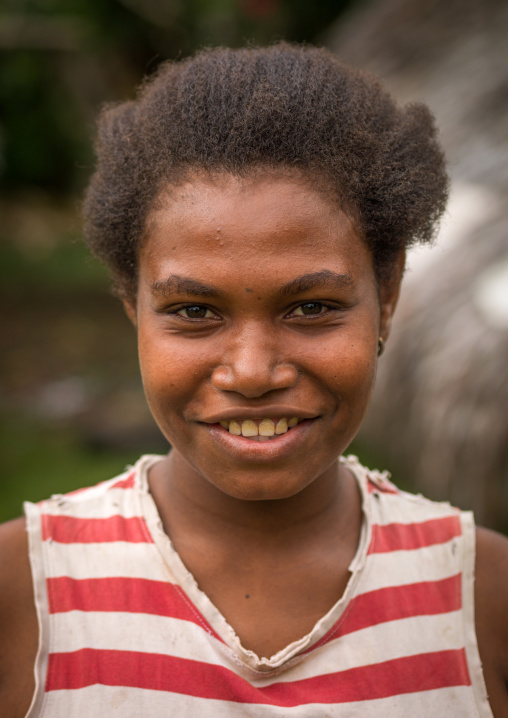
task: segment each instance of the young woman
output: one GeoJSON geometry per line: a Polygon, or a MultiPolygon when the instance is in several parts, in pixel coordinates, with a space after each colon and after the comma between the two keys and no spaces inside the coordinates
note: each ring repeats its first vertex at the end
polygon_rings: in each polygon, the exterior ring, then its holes
{"type": "Polygon", "coordinates": [[[90,489],[26,507],[26,518],[2,526],[0,585],[0,702],[4,718],[79,716],[378,716],[508,716],[508,632],[508,540],[473,526],[471,514],[398,491],[384,476],[343,455],[360,426],[374,384],[377,362],[389,333],[409,243],[429,240],[446,201],[447,179],[431,116],[421,104],[399,109],[373,77],[347,68],[326,51],[281,45],[266,49],[204,51],[188,61],[165,64],[134,101],[106,110],[100,124],[97,168],[84,205],[90,246],[111,268],[116,288],[137,331],[142,378],[151,411],[172,447],[167,457],[146,456],[124,474],[90,489]]]}

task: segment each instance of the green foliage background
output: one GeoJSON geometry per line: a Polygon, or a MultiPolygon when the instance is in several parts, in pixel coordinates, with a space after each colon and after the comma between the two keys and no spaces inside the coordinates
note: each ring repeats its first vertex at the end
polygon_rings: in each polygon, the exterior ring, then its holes
{"type": "Polygon", "coordinates": [[[293,41],[313,41],[349,4],[350,0],[5,0],[0,11],[0,127],[1,146],[0,190],[11,191],[29,184],[66,194],[81,188],[86,181],[92,159],[90,137],[97,109],[102,102],[127,98],[143,76],[152,71],[164,59],[185,56],[204,46],[225,44],[236,47],[251,42],[264,44],[281,38],[293,41]]]}

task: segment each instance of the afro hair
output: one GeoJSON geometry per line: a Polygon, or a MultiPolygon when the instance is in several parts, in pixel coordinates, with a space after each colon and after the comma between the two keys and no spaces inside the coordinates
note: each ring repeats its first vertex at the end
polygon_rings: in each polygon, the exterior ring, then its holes
{"type": "Polygon", "coordinates": [[[398,254],[414,242],[431,242],[446,204],[448,183],[443,153],[438,143],[433,117],[426,106],[417,102],[400,108],[374,76],[348,67],[326,49],[281,43],[267,48],[205,49],[189,59],[162,64],[156,73],[143,84],[135,100],[106,107],[99,119],[96,170],[91,180],[84,203],[85,231],[89,247],[108,264],[118,293],[133,298],[137,283],[137,258],[151,207],[165,186],[176,184],[191,171],[222,172],[240,175],[262,168],[298,172],[328,189],[344,211],[349,212],[372,253],[378,279],[388,276],[398,254]]]}

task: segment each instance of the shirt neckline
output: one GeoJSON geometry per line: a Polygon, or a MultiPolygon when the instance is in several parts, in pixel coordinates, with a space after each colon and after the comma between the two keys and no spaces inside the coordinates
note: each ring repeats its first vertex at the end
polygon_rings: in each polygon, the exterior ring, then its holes
{"type": "Polygon", "coordinates": [[[356,456],[340,457],[340,461],[350,470],[358,485],[361,493],[362,523],[357,550],[349,566],[350,577],[343,595],[323,617],[319,619],[309,633],[285,647],[269,658],[260,657],[250,650],[243,647],[233,628],[204,592],[199,587],[194,577],[184,564],[165,531],[157,508],[149,489],[147,475],[150,468],[165,457],[154,455],[146,455],[141,458],[134,467],[136,471],[135,486],[138,492],[140,503],[140,512],[145,520],[147,527],[172,580],[176,582],[196,609],[222,640],[227,648],[231,651],[233,660],[254,674],[263,675],[278,673],[303,658],[330,630],[337,622],[356,593],[366,560],[368,547],[370,542],[372,521],[368,498],[367,481],[367,471],[359,462],[356,456]]]}

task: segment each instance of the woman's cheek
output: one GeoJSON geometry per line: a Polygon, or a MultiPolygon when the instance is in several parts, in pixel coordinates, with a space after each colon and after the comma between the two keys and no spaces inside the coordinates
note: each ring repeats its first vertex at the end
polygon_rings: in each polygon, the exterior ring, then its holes
{"type": "Polygon", "coordinates": [[[375,356],[370,348],[370,344],[366,347],[355,347],[343,355],[340,370],[334,373],[334,377],[337,383],[337,387],[340,400],[353,404],[359,404],[359,409],[361,409],[363,404],[368,402],[373,389],[376,372],[376,363],[375,356]]]}
{"type": "Polygon", "coordinates": [[[189,403],[201,395],[210,372],[209,367],[210,358],[204,348],[186,340],[170,336],[159,342],[144,341],[144,336],[139,336],[139,357],[141,374],[147,401],[159,424],[173,421],[176,415],[181,414],[189,403]]]}

